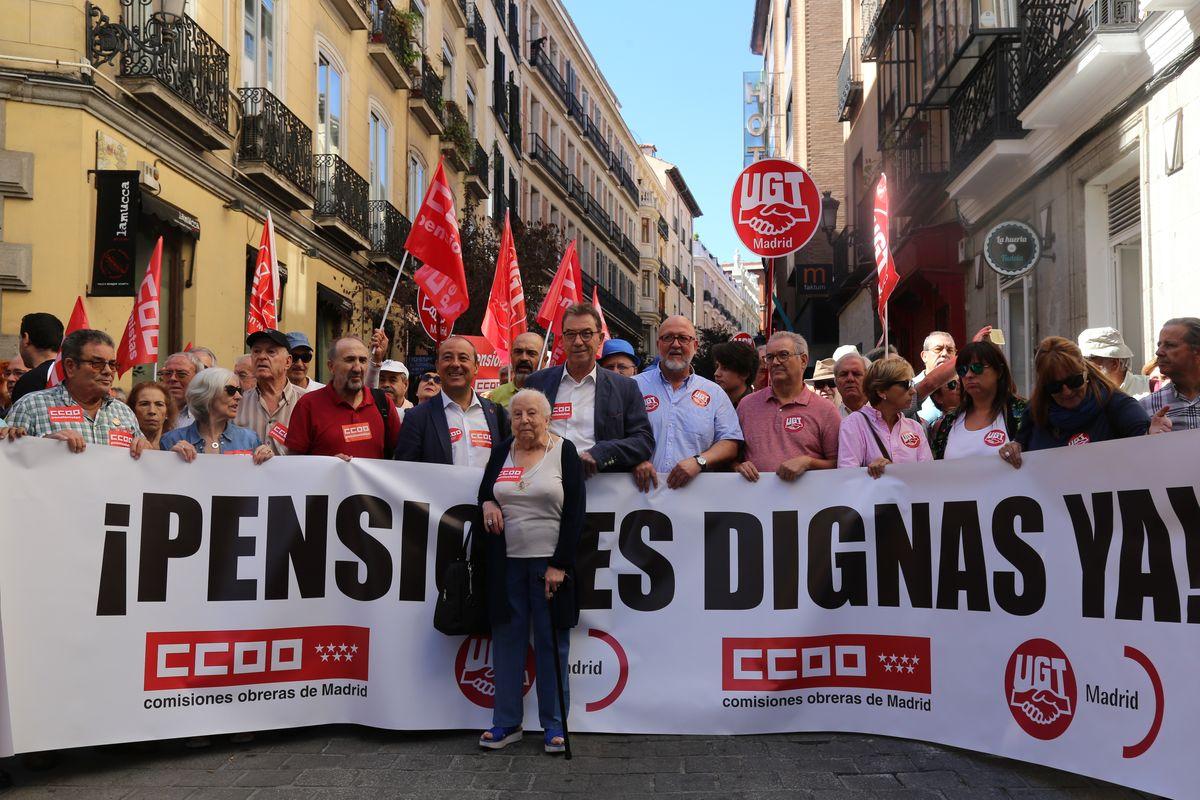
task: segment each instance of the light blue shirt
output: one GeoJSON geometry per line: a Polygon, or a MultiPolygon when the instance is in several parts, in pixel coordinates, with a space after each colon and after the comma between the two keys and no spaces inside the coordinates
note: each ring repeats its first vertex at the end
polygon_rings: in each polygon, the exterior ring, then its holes
{"type": "Polygon", "coordinates": [[[221,454],[230,452],[239,453],[252,452],[263,443],[254,431],[229,422],[221,435],[218,448],[206,448],[206,443],[199,432],[197,423],[193,422],[188,425],[163,434],[160,443],[161,450],[169,450],[180,441],[189,441],[200,455],[215,449],[221,454]]]}
{"type": "Polygon", "coordinates": [[[643,395],[646,411],[654,433],[655,449],[652,462],[657,473],[669,473],[679,461],[702,453],[718,441],[729,440],[742,442],[743,436],[735,409],[724,390],[712,381],[694,374],[690,375],[677,390],[664,377],[659,367],[655,366],[635,376],[643,395]]]}

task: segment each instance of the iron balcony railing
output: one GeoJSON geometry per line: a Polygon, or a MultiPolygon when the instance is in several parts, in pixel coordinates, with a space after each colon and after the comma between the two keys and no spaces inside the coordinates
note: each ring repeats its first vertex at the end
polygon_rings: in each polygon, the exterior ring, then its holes
{"type": "Polygon", "coordinates": [[[582,104],[578,97],[573,93],[568,92],[567,99],[568,116],[576,122],[581,128],[584,124],[584,114],[582,104]]]}
{"type": "Polygon", "coordinates": [[[487,186],[489,174],[490,166],[488,154],[476,138],[474,141],[474,156],[471,168],[471,174],[481,182],[484,187],[487,186]]]}
{"type": "Polygon", "coordinates": [[[517,84],[509,80],[507,87],[509,101],[508,122],[509,120],[508,139],[515,153],[522,153],[522,130],[520,116],[520,101],[519,88],[517,84]]]}
{"type": "Polygon", "coordinates": [[[948,171],[946,142],[948,110],[944,109],[933,109],[919,112],[899,135],[894,146],[884,152],[884,161],[889,177],[889,190],[894,184],[895,190],[891,196],[897,216],[916,216],[913,212],[920,205],[941,198],[940,189],[948,171]]]}
{"type": "Polygon", "coordinates": [[[510,130],[509,107],[510,100],[508,87],[504,81],[493,79],[493,99],[494,103],[493,107],[500,129],[507,134],[510,130]]]}
{"type": "Polygon", "coordinates": [[[500,22],[501,26],[504,26],[506,18],[506,0],[493,0],[493,4],[500,22]]]}
{"type": "Polygon", "coordinates": [[[242,107],[243,120],[238,149],[238,162],[262,162],[307,193],[313,193],[312,131],[275,96],[265,88],[242,88],[237,91],[242,107]]]}
{"type": "Polygon", "coordinates": [[[1026,133],[1017,116],[1020,110],[1020,42],[1012,40],[998,40],[951,98],[950,105],[950,136],[951,170],[956,174],[973,161],[988,145],[997,140],[1022,138],[1026,133]]]}
{"type": "Polygon", "coordinates": [[[602,207],[589,192],[585,199],[585,209],[588,217],[600,230],[605,232],[609,231],[611,223],[609,217],[602,207]]]}
{"type": "Polygon", "coordinates": [[[1023,77],[1021,91],[1022,108],[1034,99],[1073,58],[1095,33],[1135,31],[1142,20],[1138,0],[1098,0],[1087,7],[1079,3],[1050,3],[1026,0],[1020,4],[1025,21],[1025,37],[1022,51],[1023,77]]]}
{"type": "Polygon", "coordinates": [[[354,171],[343,159],[333,154],[319,154],[314,157],[315,183],[315,197],[314,216],[336,218],[367,239],[370,235],[369,214],[369,185],[367,180],[354,171]]]}
{"type": "Polygon", "coordinates": [[[468,39],[474,41],[484,55],[486,61],[487,47],[487,39],[488,35],[487,30],[486,23],[476,4],[472,1],[467,8],[467,16],[468,22],[466,32],[468,39]]]}
{"type": "Polygon", "coordinates": [[[658,273],[660,281],[665,284],[670,282],[670,273],[666,266],[660,262],[658,273]]]}
{"type": "Polygon", "coordinates": [[[369,214],[371,253],[386,256],[401,262],[404,254],[404,246],[413,224],[390,203],[384,200],[371,200],[369,204],[369,214]]]}
{"type": "Polygon", "coordinates": [[[558,70],[546,53],[539,39],[531,45],[531,63],[543,77],[553,90],[565,104],[568,95],[565,82],[558,70]]]}
{"type": "Polygon", "coordinates": [[[614,158],[614,162],[611,168],[619,183],[622,188],[634,203],[638,203],[638,189],[627,169],[614,158]]]}
{"type": "Polygon", "coordinates": [[[531,149],[530,153],[534,160],[545,168],[564,189],[568,187],[568,171],[565,165],[538,134],[534,133],[531,136],[531,149]]]}
{"type": "Polygon", "coordinates": [[[429,57],[425,55],[422,59],[421,73],[413,88],[413,94],[424,99],[433,110],[443,125],[445,121],[445,105],[442,94],[443,80],[432,68],[429,57]]]}
{"type": "Polygon", "coordinates": [[[622,233],[620,244],[620,251],[624,256],[629,264],[634,267],[638,265],[640,257],[639,250],[630,238],[622,233]]]}
{"type": "Polygon", "coordinates": [[[520,41],[520,32],[517,5],[510,0],[507,22],[507,37],[513,52],[515,58],[519,61],[521,52],[520,41]]]}
{"type": "Polygon", "coordinates": [[[881,8],[881,0],[861,0],[860,5],[861,38],[860,47],[860,56],[862,61],[875,61],[873,47],[878,19],[881,8]]]}
{"type": "Polygon", "coordinates": [[[660,236],[664,241],[668,240],[670,229],[664,217],[660,215],[657,225],[657,229],[660,236]]]}
{"type": "Polygon", "coordinates": [[[139,47],[134,39],[121,55],[120,76],[128,78],[152,78],[167,88],[189,106],[224,132],[228,132],[229,54],[191,18],[185,15],[172,25],[170,38],[163,37],[160,47],[151,50],[139,47]]]}
{"type": "Polygon", "coordinates": [[[567,191],[568,199],[577,205],[580,210],[586,209],[586,199],[587,193],[581,181],[575,175],[568,175],[567,191]]]}
{"type": "Polygon", "coordinates": [[[863,84],[861,73],[861,49],[859,37],[851,37],[847,40],[838,74],[838,122],[844,122],[849,121],[851,111],[857,107],[862,98],[863,84]]]}
{"type": "Polygon", "coordinates": [[[405,67],[414,62],[416,55],[416,48],[411,40],[398,12],[389,0],[377,0],[371,4],[373,12],[371,16],[372,24],[370,38],[372,42],[383,43],[400,64],[405,67]]]}
{"type": "Polygon", "coordinates": [[[493,220],[498,224],[502,224],[508,207],[507,198],[503,187],[498,185],[493,189],[493,220]]]}
{"type": "Polygon", "coordinates": [[[608,144],[604,139],[599,126],[589,117],[585,117],[584,126],[584,137],[593,144],[599,154],[601,159],[606,166],[610,164],[611,160],[611,149],[608,144]]]}

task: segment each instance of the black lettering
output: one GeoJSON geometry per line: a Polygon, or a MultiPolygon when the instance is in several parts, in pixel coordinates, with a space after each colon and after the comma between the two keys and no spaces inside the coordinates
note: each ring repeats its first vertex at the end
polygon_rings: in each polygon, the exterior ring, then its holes
{"type": "Polygon", "coordinates": [[[708,512],[704,516],[704,608],[719,610],[744,610],[756,607],[762,603],[764,585],[763,566],[764,547],[762,524],[755,515],[743,512],[708,512]],[[731,585],[731,550],[736,532],[737,570],[736,588],[731,585]]]}
{"type": "Polygon", "coordinates": [[[875,509],[875,550],[879,605],[896,607],[900,605],[900,578],[901,572],[912,608],[932,608],[931,524],[928,503],[916,503],[911,507],[912,533],[910,538],[898,506],[894,504],[877,505],[875,509]]]}
{"type": "Polygon", "coordinates": [[[668,605],[673,598],[675,578],[672,565],[663,555],[648,545],[647,541],[673,541],[673,534],[670,518],[661,512],[650,510],[638,510],[626,515],[622,521],[618,539],[618,547],[624,557],[634,566],[642,570],[649,579],[649,591],[642,592],[642,579],[640,575],[626,574],[619,575],[617,579],[617,589],[622,602],[633,611],[657,611],[668,605]],[[641,537],[643,529],[647,534],[646,540],[641,537]]]}
{"type": "Polygon", "coordinates": [[[1118,502],[1121,514],[1122,530],[1116,615],[1118,619],[1142,620],[1144,601],[1147,597],[1152,601],[1153,617],[1156,622],[1180,622],[1181,614],[1178,583],[1172,559],[1170,538],[1166,526],[1158,512],[1150,490],[1118,491],[1118,502]],[[1142,572],[1143,552],[1145,551],[1148,571],[1142,572]]]}
{"type": "Polygon", "coordinates": [[[611,512],[587,512],[585,516],[585,520],[578,548],[576,562],[576,573],[578,597],[581,609],[612,609],[612,592],[606,589],[597,589],[595,584],[597,572],[610,566],[611,551],[599,548],[599,534],[613,531],[615,527],[615,514],[611,512]]]}
{"type": "Polygon", "coordinates": [[[810,521],[808,541],[808,592],[812,600],[823,608],[834,609],[848,603],[852,605],[866,605],[868,601],[866,574],[866,553],[861,551],[833,553],[833,528],[838,528],[838,541],[844,543],[865,542],[865,523],[856,510],[845,506],[835,506],[818,511],[810,521]],[[833,572],[840,573],[841,588],[834,589],[833,572]]]}
{"type": "Polygon", "coordinates": [[[992,535],[997,552],[1015,567],[1016,571],[997,571],[993,578],[994,595],[999,607],[1010,614],[1022,616],[1033,614],[1041,608],[1045,601],[1046,585],[1045,566],[1036,549],[1016,533],[1017,519],[1021,522],[1021,533],[1044,533],[1043,514],[1039,504],[1030,497],[1007,497],[995,507],[992,520],[992,535]],[[1017,591],[1017,572],[1021,578],[1021,592],[1017,591]]]}
{"type": "MultiPolygon", "coordinates": [[[[121,615],[126,614],[127,576],[126,566],[128,534],[125,530],[106,530],[102,555],[96,614],[100,616],[121,615]]],[[[130,505],[108,503],[105,509],[105,527],[113,527],[128,528],[130,513],[130,505]]]]}
{"type": "Polygon", "coordinates": [[[429,516],[429,504],[405,500],[403,504],[399,586],[399,600],[421,602],[425,600],[426,582],[429,516]]]}
{"type": "Polygon", "coordinates": [[[188,496],[153,493],[143,494],[141,522],[138,588],[138,602],[165,602],[169,560],[173,558],[186,558],[198,553],[202,542],[203,510],[196,500],[188,496]],[[172,536],[172,518],[176,521],[176,535],[172,536]]]}
{"type": "Polygon", "coordinates": [[[256,538],[239,535],[241,519],[258,516],[258,497],[214,496],[212,500],[208,580],[208,601],[240,601],[257,599],[257,582],[253,579],[238,579],[238,558],[254,555],[256,548],[256,538]]]}
{"type": "Polygon", "coordinates": [[[292,496],[272,496],[268,498],[264,595],[267,600],[287,599],[289,591],[289,565],[294,572],[300,596],[304,598],[323,597],[325,592],[328,520],[328,495],[310,495],[305,498],[305,523],[301,527],[292,496]]]}
{"type": "Polygon", "coordinates": [[[1081,609],[1083,617],[1104,618],[1105,586],[1108,554],[1111,547],[1114,520],[1113,497],[1111,492],[1091,494],[1092,513],[1090,517],[1082,496],[1078,494],[1063,496],[1072,521],[1081,568],[1081,582],[1082,586],[1081,609]]]}
{"type": "Polygon", "coordinates": [[[990,609],[986,566],[977,504],[973,501],[952,501],[945,504],[943,509],[937,598],[937,608],[951,610],[959,609],[959,593],[965,591],[967,595],[967,606],[969,610],[986,611],[990,609]],[[960,569],[960,555],[963,564],[960,569]]]}
{"type": "Polygon", "coordinates": [[[799,604],[799,540],[798,511],[777,511],[773,513],[772,530],[773,588],[775,609],[797,609],[799,604]]]}
{"type": "Polygon", "coordinates": [[[357,561],[340,560],[335,563],[335,579],[338,589],[349,598],[362,601],[372,601],[385,595],[391,586],[393,567],[390,553],[380,541],[366,532],[365,528],[390,529],[392,525],[392,509],[383,499],[369,495],[352,495],[343,500],[337,510],[335,524],[338,537],[345,546],[360,559],[366,575],[359,579],[360,565],[357,561]],[[365,513],[366,527],[361,523],[365,513]]]}
{"type": "MultiPolygon", "coordinates": [[[[1193,486],[1167,488],[1167,493],[1174,511],[1182,526],[1185,542],[1186,561],[1189,577],[1189,587],[1193,592],[1200,591],[1200,508],[1193,486]]],[[[1187,623],[1200,623],[1200,595],[1193,594],[1188,597],[1187,606],[1187,623]]]]}

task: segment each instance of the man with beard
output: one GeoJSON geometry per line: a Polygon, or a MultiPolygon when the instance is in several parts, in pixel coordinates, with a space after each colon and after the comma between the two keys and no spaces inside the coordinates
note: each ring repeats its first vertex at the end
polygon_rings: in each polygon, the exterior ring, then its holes
{"type": "Polygon", "coordinates": [[[328,365],[332,379],[328,385],[304,393],[297,402],[289,423],[285,446],[289,454],[335,456],[347,462],[353,457],[370,458],[383,458],[395,448],[399,430],[395,406],[388,394],[381,390],[368,388],[365,384],[370,357],[366,343],[356,336],[345,336],[334,341],[330,349],[328,365]]]}
{"type": "Polygon", "coordinates": [[[395,454],[396,460],[486,468],[494,444],[498,445],[509,436],[508,416],[503,407],[477,395],[473,388],[478,368],[476,349],[465,337],[451,336],[438,345],[436,365],[441,388],[439,393],[406,412],[395,454]]]}
{"type": "Polygon", "coordinates": [[[647,492],[659,485],[659,474],[667,474],[666,485],[672,489],[682,488],[702,472],[719,467],[736,459],[743,438],[735,409],[726,392],[716,383],[693,373],[691,366],[697,350],[698,342],[693,324],[684,317],[676,315],[667,318],[660,326],[657,342],[659,357],[658,364],[633,377],[642,391],[645,409],[654,433],[655,447],[653,458],[642,462],[634,470],[634,479],[640,491],[647,492]]]}
{"type": "Polygon", "coordinates": [[[488,395],[488,399],[506,409],[515,393],[524,387],[525,379],[537,369],[537,363],[543,344],[543,338],[536,333],[526,332],[519,335],[512,340],[510,351],[510,360],[512,372],[512,379],[492,390],[488,395]]]}
{"type": "Polygon", "coordinates": [[[586,478],[599,472],[627,472],[653,457],[654,437],[637,383],[632,379],[598,367],[596,357],[601,345],[601,322],[599,314],[591,304],[578,303],[563,310],[562,335],[567,363],[535,372],[526,379],[525,385],[546,395],[552,406],[551,432],[572,441],[583,463],[586,478]]]}

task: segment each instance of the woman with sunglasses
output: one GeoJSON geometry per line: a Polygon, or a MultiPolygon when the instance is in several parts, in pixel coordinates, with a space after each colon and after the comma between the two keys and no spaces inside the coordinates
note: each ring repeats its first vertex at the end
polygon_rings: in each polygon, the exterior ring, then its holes
{"type": "Polygon", "coordinates": [[[1061,337],[1048,337],[1040,343],[1035,355],[1035,385],[1028,413],[1015,439],[1000,448],[1000,457],[1017,469],[1021,466],[1023,452],[1145,435],[1150,427],[1150,417],[1138,402],[1115,387],[1104,372],[1083,357],[1077,344],[1061,337]]]}
{"type": "Polygon", "coordinates": [[[203,370],[192,379],[186,390],[186,399],[194,421],[189,425],[164,434],[160,444],[161,449],[176,452],[186,462],[191,462],[200,454],[251,454],[255,464],[260,464],[272,457],[274,451],[268,446],[263,444],[255,432],[235,424],[242,393],[240,382],[232,371],[218,367],[203,370]]]}
{"type": "Polygon", "coordinates": [[[423,402],[439,395],[441,391],[441,379],[437,372],[429,371],[421,375],[417,384],[415,392],[415,400],[418,405],[423,402]]]}
{"type": "Polygon", "coordinates": [[[903,414],[911,407],[915,393],[912,366],[899,356],[890,356],[874,362],[868,367],[863,382],[869,404],[846,416],[842,421],[839,434],[838,467],[866,467],[870,476],[877,479],[882,476],[887,464],[932,461],[932,456],[922,423],[903,414]]]}
{"type": "Polygon", "coordinates": [[[931,448],[936,459],[955,459],[994,453],[1014,438],[1026,413],[1027,405],[1024,399],[1017,395],[1015,382],[1003,351],[991,341],[985,339],[967,344],[957,353],[956,366],[961,388],[961,405],[944,416],[931,436],[931,448]]]}

